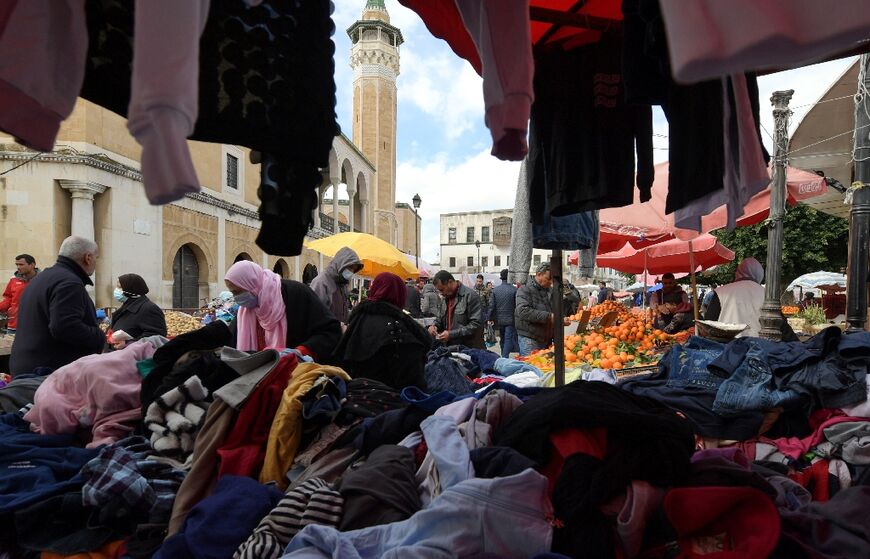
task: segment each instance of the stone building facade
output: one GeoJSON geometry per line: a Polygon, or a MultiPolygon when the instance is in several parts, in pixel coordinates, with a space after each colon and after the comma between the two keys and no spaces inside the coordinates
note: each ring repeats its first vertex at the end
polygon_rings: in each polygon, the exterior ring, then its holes
{"type": "MultiPolygon", "coordinates": [[[[510,268],[511,234],[513,209],[478,211],[440,214],[440,268],[455,274],[475,274],[479,273],[498,274],[502,269],[510,268]]],[[[568,262],[569,251],[564,251],[563,269],[565,278],[573,283],[585,283],[589,281],[606,281],[611,287],[623,288],[627,281],[617,272],[609,268],[596,268],[592,278],[580,278],[577,266],[570,266],[568,262]]],[[[531,268],[532,274],[536,265],[550,260],[553,251],[541,249],[533,249],[531,268]]]]}
{"type": "MultiPolygon", "coordinates": [[[[141,146],[129,135],[124,118],[80,98],[72,115],[63,123],[53,152],[37,154],[15,143],[11,137],[0,135],[0,279],[12,276],[16,254],[32,253],[41,268],[53,264],[61,241],[71,233],[93,238],[101,248],[92,292],[98,307],[117,306],[111,296],[117,276],[131,272],[143,275],[151,290],[149,297],[164,308],[196,308],[222,291],[224,272],[237,260],[250,259],[286,277],[303,281],[330,261],[307,248],[297,257],[277,257],[265,254],[255,243],[260,225],[257,215],[260,167],[249,162],[249,150],[236,146],[188,141],[202,191],[165,206],[150,206],[144,194],[140,169],[141,146]]],[[[354,87],[354,138],[361,143],[367,136],[366,151],[343,135],[335,137],[320,192],[321,207],[309,236],[316,239],[340,231],[356,230],[375,234],[409,253],[414,253],[414,216],[407,218],[405,205],[395,203],[395,91],[401,33],[393,27],[392,38],[366,42],[392,51],[393,59],[375,58],[364,63],[368,73],[373,65],[382,68],[378,74],[393,78],[366,82],[389,93],[370,96],[368,87],[354,87]],[[374,128],[355,125],[357,121],[376,124],[374,128]],[[336,226],[333,215],[341,216],[336,226]]],[[[389,18],[380,1],[372,9],[367,4],[363,20],[375,13],[377,25],[388,25],[389,18]]],[[[359,54],[358,44],[353,46],[352,59],[359,54]]]]}

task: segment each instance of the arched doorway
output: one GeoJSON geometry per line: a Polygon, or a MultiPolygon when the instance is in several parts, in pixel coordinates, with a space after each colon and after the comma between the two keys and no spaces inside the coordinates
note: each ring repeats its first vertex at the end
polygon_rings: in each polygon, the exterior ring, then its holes
{"type": "Polygon", "coordinates": [[[309,263],[304,267],[302,277],[303,282],[307,285],[311,283],[318,274],[317,267],[309,263]]]}
{"type": "Polygon", "coordinates": [[[233,262],[234,263],[235,263],[246,260],[249,261],[253,261],[253,259],[249,254],[245,252],[240,252],[235,258],[233,262]]]}
{"type": "Polygon", "coordinates": [[[199,262],[191,244],[184,244],[176,253],[173,263],[173,307],[190,309],[199,308],[199,287],[200,275],[199,262]]]}
{"type": "Polygon", "coordinates": [[[278,259],[275,264],[273,268],[273,272],[279,275],[283,279],[289,279],[289,266],[284,259],[278,259]]]}

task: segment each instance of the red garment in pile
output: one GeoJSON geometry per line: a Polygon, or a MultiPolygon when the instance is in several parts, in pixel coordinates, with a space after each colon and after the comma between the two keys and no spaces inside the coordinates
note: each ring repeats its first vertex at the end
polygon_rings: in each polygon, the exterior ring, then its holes
{"type": "Polygon", "coordinates": [[[283,355],[276,366],[251,394],[240,411],[235,423],[227,437],[224,445],[217,451],[220,458],[218,478],[228,474],[244,476],[257,477],[264,462],[269,433],[276,413],[290,378],[298,363],[294,354],[283,355]]]}

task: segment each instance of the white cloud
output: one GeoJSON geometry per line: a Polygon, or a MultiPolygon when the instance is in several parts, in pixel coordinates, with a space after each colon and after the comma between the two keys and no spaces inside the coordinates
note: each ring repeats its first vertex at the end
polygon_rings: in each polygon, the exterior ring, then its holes
{"type": "Polygon", "coordinates": [[[491,156],[488,149],[475,154],[462,161],[453,163],[443,154],[437,154],[427,161],[403,161],[397,167],[397,201],[410,201],[414,194],[418,193],[423,201],[419,212],[422,218],[421,255],[425,260],[436,261],[436,253],[440,250],[439,227],[439,214],[461,211],[513,208],[519,167],[519,162],[503,162],[491,156]]]}
{"type": "Polygon", "coordinates": [[[482,90],[482,80],[467,62],[458,58],[451,52],[437,52],[430,54],[421,55],[416,47],[408,47],[402,51],[402,74],[398,84],[399,102],[410,103],[434,119],[433,123],[441,126],[443,135],[447,140],[452,140],[477,127],[483,127],[484,108],[482,90]]]}

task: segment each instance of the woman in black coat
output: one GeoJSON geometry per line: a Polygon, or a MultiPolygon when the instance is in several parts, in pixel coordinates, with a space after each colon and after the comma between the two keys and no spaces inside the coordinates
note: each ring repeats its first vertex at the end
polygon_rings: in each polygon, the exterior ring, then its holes
{"type": "Polygon", "coordinates": [[[163,311],[146,297],[149,290],[145,281],[142,277],[136,274],[126,274],[119,276],[114,293],[115,299],[123,304],[113,313],[111,327],[113,332],[123,331],[130,335],[134,340],[153,335],[167,336],[167,328],[163,311]]]}
{"type": "Polygon", "coordinates": [[[362,377],[375,380],[400,390],[407,386],[416,386],[425,390],[424,369],[427,353],[431,347],[432,339],[423,327],[402,310],[406,299],[406,288],[401,278],[392,273],[381,273],[372,282],[367,299],[355,307],[350,315],[347,329],[336,349],[335,356],[352,378],[362,377]]]}

